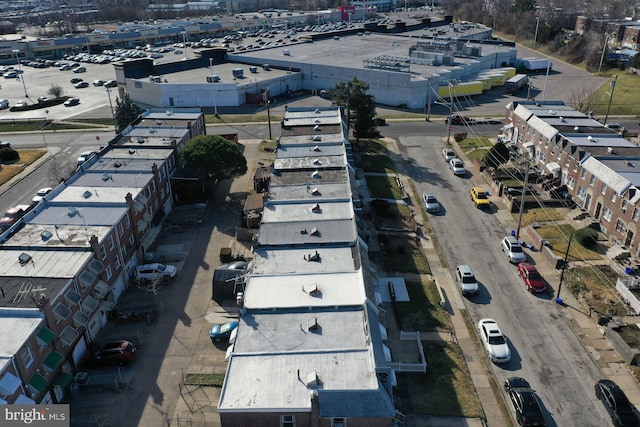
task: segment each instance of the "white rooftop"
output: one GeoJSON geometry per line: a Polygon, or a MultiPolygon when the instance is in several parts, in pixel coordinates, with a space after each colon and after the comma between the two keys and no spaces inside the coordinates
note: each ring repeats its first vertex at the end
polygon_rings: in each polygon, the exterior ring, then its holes
{"type": "Polygon", "coordinates": [[[320,135],[298,134],[289,134],[285,136],[284,135],[280,137],[280,147],[286,147],[294,145],[314,146],[317,145],[321,147],[324,145],[343,145],[345,141],[342,133],[334,133],[328,134],[324,133],[320,135]]]}
{"type": "Polygon", "coordinates": [[[54,247],[63,248],[90,248],[90,239],[94,234],[97,238],[100,244],[108,234],[109,235],[114,226],[78,225],[61,225],[57,226],[53,224],[37,224],[27,223],[8,240],[5,242],[4,247],[13,248],[20,247],[41,248],[50,248],[54,247]]]}
{"type": "Polygon", "coordinates": [[[340,219],[350,219],[354,217],[353,205],[351,201],[343,202],[310,203],[290,204],[270,204],[264,207],[262,221],[263,223],[301,221],[318,221],[340,219]]]}
{"type": "MultiPolygon", "coordinates": [[[[321,183],[315,183],[311,180],[309,185],[270,185],[267,197],[265,204],[274,203],[300,203],[311,202],[313,203],[325,201],[325,202],[332,201],[336,202],[341,201],[349,201],[352,195],[352,191],[348,182],[321,183]]],[[[313,171],[309,171],[308,178],[312,178],[313,171]]]]}
{"type": "Polygon", "coordinates": [[[2,340],[0,346],[0,372],[3,372],[6,366],[18,352],[25,342],[43,322],[43,314],[36,308],[29,309],[23,308],[10,308],[2,307],[0,310],[0,328],[2,331],[2,340]]]}
{"type": "Polygon", "coordinates": [[[337,273],[261,276],[250,276],[247,282],[244,297],[244,304],[247,309],[314,307],[351,306],[364,304],[366,297],[362,272],[358,270],[353,272],[337,273]]]}
{"type": "Polygon", "coordinates": [[[49,201],[53,203],[84,204],[97,204],[101,203],[110,204],[126,204],[126,194],[131,193],[134,198],[140,192],[140,188],[132,187],[102,187],[100,188],[70,185],[49,201]]]}
{"type": "Polygon", "coordinates": [[[50,278],[73,278],[80,270],[93,256],[93,252],[89,251],[65,250],[43,250],[39,248],[33,249],[14,249],[0,248],[0,265],[2,265],[2,269],[0,269],[0,277],[24,277],[33,278],[37,277],[50,278]],[[21,264],[20,259],[23,254],[30,256],[29,261],[21,264]]]}
{"type": "Polygon", "coordinates": [[[359,259],[357,255],[358,250],[356,246],[350,247],[326,247],[295,249],[283,248],[267,249],[259,247],[254,251],[254,257],[252,261],[251,273],[253,277],[260,275],[277,275],[343,272],[352,272],[359,267],[359,259]],[[309,256],[315,254],[317,249],[321,262],[308,261],[309,256]]]}

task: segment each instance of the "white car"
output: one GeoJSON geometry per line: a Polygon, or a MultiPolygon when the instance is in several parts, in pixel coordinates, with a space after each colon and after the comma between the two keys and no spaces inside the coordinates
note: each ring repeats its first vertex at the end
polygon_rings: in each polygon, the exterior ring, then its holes
{"type": "Polygon", "coordinates": [[[479,321],[478,326],[479,335],[490,360],[495,363],[506,363],[510,361],[511,357],[510,349],[507,341],[497,323],[494,319],[484,318],[479,321]]]}
{"type": "Polygon", "coordinates": [[[15,104],[15,107],[19,108],[23,108],[28,106],[28,105],[27,101],[23,100],[18,102],[15,104]]]}
{"type": "Polygon", "coordinates": [[[462,176],[466,174],[466,170],[462,161],[455,157],[449,161],[450,169],[452,170],[453,174],[458,176],[462,176]]]}
{"type": "Polygon", "coordinates": [[[457,283],[460,288],[463,295],[477,295],[479,292],[479,286],[474,274],[470,266],[468,265],[457,265],[455,272],[455,278],[457,283]]]}
{"type": "Polygon", "coordinates": [[[94,151],[86,151],[81,153],[77,160],[77,166],[79,166],[86,162],[87,161],[93,156],[97,153],[94,151]]]}
{"type": "Polygon", "coordinates": [[[147,264],[141,265],[136,268],[135,279],[139,281],[142,280],[152,281],[153,280],[167,280],[171,278],[175,277],[177,270],[175,266],[167,264],[157,263],[147,264]]]}
{"type": "Polygon", "coordinates": [[[47,195],[54,189],[50,187],[46,187],[48,188],[43,188],[39,190],[33,198],[31,202],[35,204],[38,203],[47,195]]]}
{"type": "Polygon", "coordinates": [[[454,150],[447,148],[443,148],[442,151],[443,158],[444,158],[446,162],[448,162],[457,156],[454,151],[454,150]]]}
{"type": "Polygon", "coordinates": [[[440,204],[434,194],[427,193],[423,193],[423,200],[427,213],[436,213],[440,211],[440,204]]]}
{"type": "Polygon", "coordinates": [[[522,247],[516,238],[511,236],[507,236],[502,239],[501,247],[503,251],[507,256],[511,263],[518,264],[527,260],[527,257],[522,247]]]}

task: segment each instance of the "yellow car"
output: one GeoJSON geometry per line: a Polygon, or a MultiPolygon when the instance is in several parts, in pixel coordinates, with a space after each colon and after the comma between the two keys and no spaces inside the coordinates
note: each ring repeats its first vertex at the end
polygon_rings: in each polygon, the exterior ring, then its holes
{"type": "Polygon", "coordinates": [[[470,192],[471,198],[477,208],[490,208],[490,202],[488,198],[485,190],[481,187],[473,187],[470,192]]]}

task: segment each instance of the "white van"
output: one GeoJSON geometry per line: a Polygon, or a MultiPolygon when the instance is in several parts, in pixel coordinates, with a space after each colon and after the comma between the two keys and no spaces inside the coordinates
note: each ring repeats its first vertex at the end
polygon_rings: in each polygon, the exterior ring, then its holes
{"type": "Polygon", "coordinates": [[[9,101],[6,99],[0,99],[0,109],[5,109],[9,108],[9,101]]]}

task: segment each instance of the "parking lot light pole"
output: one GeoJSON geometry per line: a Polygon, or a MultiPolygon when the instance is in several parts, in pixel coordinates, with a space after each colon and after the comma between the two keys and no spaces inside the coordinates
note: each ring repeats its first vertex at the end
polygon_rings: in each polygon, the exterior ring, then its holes
{"type": "MultiPolygon", "coordinates": [[[[213,87],[212,85],[213,91],[214,114],[217,119],[219,116],[217,108],[216,95],[216,90],[214,85],[213,87]]],[[[214,79],[213,68],[213,58],[209,58],[210,71],[211,77],[211,84],[213,85],[215,83],[214,79]]]]}
{"type": "Polygon", "coordinates": [[[18,49],[13,49],[12,52],[16,55],[17,67],[18,65],[19,76],[22,82],[23,87],[25,96],[26,98],[30,98],[27,92],[26,85],[24,80],[24,76],[22,70],[21,65],[18,54],[19,54],[20,50],[18,49]]]}

